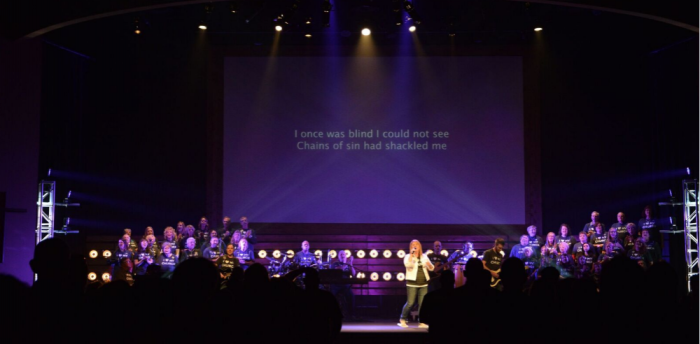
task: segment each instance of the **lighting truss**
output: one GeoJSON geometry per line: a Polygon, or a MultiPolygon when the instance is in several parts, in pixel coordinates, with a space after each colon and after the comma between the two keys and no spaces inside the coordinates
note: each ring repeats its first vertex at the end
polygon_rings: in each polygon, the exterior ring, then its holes
{"type": "Polygon", "coordinates": [[[685,255],[687,267],[687,276],[688,290],[690,290],[690,278],[698,273],[698,204],[697,191],[698,183],[696,179],[693,180],[683,180],[684,229],[685,243],[685,255]]]}

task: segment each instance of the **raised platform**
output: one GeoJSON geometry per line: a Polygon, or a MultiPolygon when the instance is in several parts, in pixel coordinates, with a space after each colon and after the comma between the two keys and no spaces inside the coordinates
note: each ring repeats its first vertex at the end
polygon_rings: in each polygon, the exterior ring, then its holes
{"type": "Polygon", "coordinates": [[[397,325],[398,319],[398,314],[397,319],[393,321],[389,320],[379,320],[372,322],[354,322],[344,323],[342,328],[341,333],[335,343],[351,343],[356,344],[360,342],[364,344],[371,343],[394,343],[399,341],[403,344],[410,343],[426,343],[428,339],[428,330],[417,327],[418,323],[409,323],[409,328],[402,328],[397,325]]]}

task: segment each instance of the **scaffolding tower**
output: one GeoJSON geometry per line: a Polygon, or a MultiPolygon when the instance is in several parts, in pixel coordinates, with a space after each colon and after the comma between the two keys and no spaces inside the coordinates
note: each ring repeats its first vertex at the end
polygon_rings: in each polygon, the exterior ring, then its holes
{"type": "Polygon", "coordinates": [[[687,275],[686,277],[688,290],[690,291],[690,278],[695,275],[698,275],[698,207],[697,188],[698,184],[697,179],[683,181],[684,232],[685,240],[685,255],[687,267],[687,275]]]}
{"type": "Polygon", "coordinates": [[[55,229],[55,209],[56,205],[55,200],[55,188],[56,184],[55,181],[43,181],[42,179],[38,186],[37,217],[36,240],[37,245],[42,241],[51,238],[53,238],[55,229]]]}

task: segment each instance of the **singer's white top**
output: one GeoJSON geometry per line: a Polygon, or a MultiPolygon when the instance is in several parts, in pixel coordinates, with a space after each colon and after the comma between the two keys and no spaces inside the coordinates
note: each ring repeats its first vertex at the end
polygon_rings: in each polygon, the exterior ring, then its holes
{"type": "MultiPolygon", "coordinates": [[[[404,257],[404,264],[406,268],[406,272],[405,279],[411,281],[415,281],[417,277],[417,261],[414,261],[411,259],[412,255],[408,254],[404,257]]],[[[425,253],[421,257],[421,261],[424,273],[427,281],[431,280],[427,271],[433,271],[434,267],[425,253]],[[428,268],[428,264],[430,264],[430,268],[428,268]]]]}

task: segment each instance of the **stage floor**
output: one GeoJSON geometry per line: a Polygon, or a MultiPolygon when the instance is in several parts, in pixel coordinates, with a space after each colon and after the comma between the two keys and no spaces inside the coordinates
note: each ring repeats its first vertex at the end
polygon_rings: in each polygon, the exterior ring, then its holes
{"type": "Polygon", "coordinates": [[[427,329],[423,328],[418,328],[418,322],[410,322],[408,328],[403,328],[397,325],[398,321],[378,320],[379,321],[367,322],[349,322],[343,323],[341,333],[428,333],[427,329]]]}

